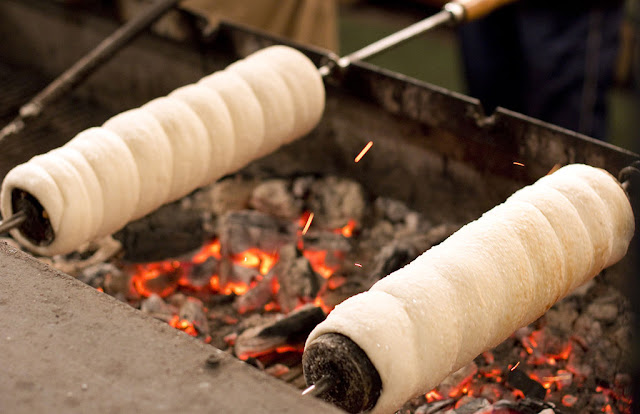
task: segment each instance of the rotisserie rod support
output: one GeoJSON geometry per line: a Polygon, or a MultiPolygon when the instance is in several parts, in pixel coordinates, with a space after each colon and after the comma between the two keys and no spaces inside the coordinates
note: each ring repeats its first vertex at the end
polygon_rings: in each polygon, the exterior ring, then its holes
{"type": "Polygon", "coordinates": [[[47,105],[64,95],[84,80],[99,67],[114,55],[144,30],[175,6],[180,0],[158,0],[145,10],[134,17],[106,38],[87,54],[65,71],[34,97],[20,108],[18,116],[0,131],[0,143],[8,136],[20,132],[25,126],[26,120],[39,115],[47,105]]]}
{"type": "Polygon", "coordinates": [[[349,54],[319,68],[320,75],[325,77],[331,73],[336,67],[343,69],[347,67],[354,61],[362,61],[389,50],[429,30],[445,24],[458,24],[479,18],[487,14],[497,8],[512,2],[515,0],[455,0],[445,4],[441,11],[431,16],[349,54]]]}
{"type": "Polygon", "coordinates": [[[27,218],[27,214],[23,211],[19,211],[13,215],[9,218],[1,222],[0,223],[0,235],[13,229],[21,225],[27,218]]]}
{"type": "Polygon", "coordinates": [[[330,376],[323,376],[320,380],[306,388],[306,389],[301,392],[303,396],[307,395],[315,397],[322,395],[322,394],[335,386],[335,380],[330,376]]]}

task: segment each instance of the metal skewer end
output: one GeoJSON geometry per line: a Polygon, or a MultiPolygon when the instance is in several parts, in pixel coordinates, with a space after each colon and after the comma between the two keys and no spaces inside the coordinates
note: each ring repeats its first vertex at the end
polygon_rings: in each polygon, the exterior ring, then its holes
{"type": "Polygon", "coordinates": [[[2,234],[16,228],[22,224],[27,218],[27,214],[23,211],[19,211],[9,218],[1,222],[0,223],[0,234],[2,234]]]}
{"type": "Polygon", "coordinates": [[[306,388],[302,393],[303,396],[309,395],[315,397],[321,395],[327,391],[335,386],[335,383],[332,377],[327,375],[323,377],[315,383],[306,388]]]}

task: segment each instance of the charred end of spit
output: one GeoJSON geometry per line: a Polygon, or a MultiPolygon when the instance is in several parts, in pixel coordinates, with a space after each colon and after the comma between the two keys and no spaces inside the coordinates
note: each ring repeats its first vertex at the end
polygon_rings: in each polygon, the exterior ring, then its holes
{"type": "Polygon", "coordinates": [[[381,393],[382,385],[379,374],[364,351],[348,337],[336,333],[322,334],[312,342],[305,350],[302,361],[305,379],[308,384],[315,384],[323,378],[330,377],[334,384],[325,391],[317,396],[351,413],[358,413],[370,410],[374,407],[381,393]]]}
{"type": "Polygon", "coordinates": [[[14,213],[21,211],[25,214],[27,218],[23,223],[18,226],[18,229],[24,237],[34,244],[40,246],[47,246],[53,242],[55,235],[47,213],[39,201],[31,194],[21,189],[17,188],[11,192],[12,209],[14,213]]]}

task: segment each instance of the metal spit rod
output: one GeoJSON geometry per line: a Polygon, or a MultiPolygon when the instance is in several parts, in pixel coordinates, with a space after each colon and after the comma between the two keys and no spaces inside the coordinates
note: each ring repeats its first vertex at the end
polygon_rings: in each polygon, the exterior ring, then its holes
{"type": "Polygon", "coordinates": [[[352,62],[364,60],[389,50],[434,28],[447,24],[459,24],[477,19],[504,5],[514,2],[516,0],[454,0],[445,4],[439,12],[375,42],[345,56],[336,58],[331,62],[319,68],[321,76],[326,77],[337,68],[343,69],[349,66],[352,62]]]}
{"type": "Polygon", "coordinates": [[[19,115],[0,131],[0,143],[7,137],[21,131],[25,126],[27,119],[39,116],[45,107],[68,92],[79,84],[138,35],[174,7],[181,0],[159,0],[135,16],[105,39],[68,69],[59,76],[28,102],[19,108],[19,115]]]}

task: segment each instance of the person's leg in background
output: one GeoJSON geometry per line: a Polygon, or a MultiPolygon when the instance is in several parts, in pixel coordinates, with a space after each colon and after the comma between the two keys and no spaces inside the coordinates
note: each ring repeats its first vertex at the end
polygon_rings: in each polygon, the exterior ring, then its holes
{"type": "Polygon", "coordinates": [[[499,11],[480,21],[467,25],[461,29],[462,50],[470,95],[480,98],[487,107],[500,106],[600,139],[606,139],[607,93],[612,83],[618,49],[620,25],[623,6],[620,1],[598,2],[606,5],[587,6],[576,2],[575,7],[557,6],[550,2],[534,1],[522,2],[499,11]]]}
{"type": "Polygon", "coordinates": [[[465,77],[469,95],[480,99],[488,116],[498,105],[521,113],[524,109],[523,92],[524,76],[520,44],[515,17],[515,10],[513,6],[507,6],[480,20],[467,23],[461,26],[459,32],[461,40],[462,57],[465,77]]]}

